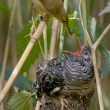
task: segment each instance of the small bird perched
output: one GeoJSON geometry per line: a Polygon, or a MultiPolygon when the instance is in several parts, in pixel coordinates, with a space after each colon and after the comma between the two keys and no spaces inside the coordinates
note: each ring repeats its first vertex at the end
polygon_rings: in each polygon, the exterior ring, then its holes
{"type": "Polygon", "coordinates": [[[32,0],[34,4],[34,6],[38,14],[42,15],[44,17],[45,16],[47,18],[51,16],[56,18],[57,19],[62,23],[68,28],[70,33],[72,33],[68,25],[68,16],[66,10],[64,8],[62,0],[32,0]]]}
{"type": "Polygon", "coordinates": [[[57,104],[59,103],[58,97],[62,97],[66,99],[67,101],[67,106],[65,106],[63,110],[68,110],[67,108],[69,108],[69,110],[86,110],[89,105],[90,100],[94,92],[94,74],[93,65],[92,61],[91,52],[89,48],[85,46],[83,46],[80,51],[76,52],[72,54],[68,54],[63,56],[58,57],[49,61],[46,61],[42,63],[39,67],[37,71],[37,80],[35,84],[34,85],[36,89],[37,95],[37,96],[42,103],[42,97],[46,97],[43,100],[45,99],[44,104],[40,110],[44,110],[42,109],[45,108],[45,110],[60,110],[61,105],[57,104]]]}

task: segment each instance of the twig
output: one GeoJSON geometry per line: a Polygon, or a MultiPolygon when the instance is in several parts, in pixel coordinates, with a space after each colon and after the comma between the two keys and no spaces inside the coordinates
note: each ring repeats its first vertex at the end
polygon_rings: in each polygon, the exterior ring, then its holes
{"type": "Polygon", "coordinates": [[[21,30],[23,27],[23,23],[22,14],[21,11],[22,13],[21,9],[22,9],[20,5],[20,0],[17,5],[17,21],[20,28],[21,30]]]}
{"type": "Polygon", "coordinates": [[[17,63],[17,59],[16,46],[16,30],[15,23],[13,27],[13,32],[11,36],[9,37],[11,37],[10,42],[11,40],[10,46],[11,44],[11,49],[12,63],[12,67],[14,68],[15,67],[17,63]]]}
{"type": "Polygon", "coordinates": [[[47,26],[46,26],[43,31],[44,44],[44,59],[48,59],[48,55],[47,42],[47,26]]]}
{"type": "Polygon", "coordinates": [[[3,100],[6,94],[12,85],[14,81],[19,73],[19,72],[27,58],[33,47],[36,41],[40,36],[43,31],[44,28],[46,24],[43,20],[39,25],[37,29],[34,33],[32,37],[25,50],[18,63],[12,73],[10,77],[5,86],[0,94],[0,105],[3,100]]]}
{"type": "Polygon", "coordinates": [[[60,37],[59,46],[59,54],[61,55],[63,48],[64,39],[63,32],[63,25],[61,25],[60,37]]]}
{"type": "Polygon", "coordinates": [[[6,45],[4,55],[3,64],[1,73],[0,86],[0,91],[1,91],[3,86],[5,74],[6,65],[8,56],[9,48],[10,40],[11,30],[13,25],[13,21],[15,17],[16,7],[18,1],[16,0],[15,0],[13,4],[12,12],[11,15],[9,25],[7,37],[6,45]]]}
{"type": "Polygon", "coordinates": [[[95,43],[93,44],[92,48],[92,52],[93,62],[94,68],[96,79],[97,88],[98,96],[99,100],[100,110],[104,110],[104,105],[103,100],[101,87],[99,75],[98,69],[97,68],[96,57],[95,53],[96,55],[96,50],[98,46],[101,42],[101,41],[105,35],[110,29],[110,24],[109,24],[99,37],[95,43]]]}
{"type": "Polygon", "coordinates": [[[82,0],[80,0],[80,8],[79,6],[80,11],[81,23],[82,23],[83,29],[85,33],[87,39],[86,39],[88,42],[91,48],[92,52],[93,63],[94,69],[96,80],[97,89],[99,102],[100,110],[104,110],[104,105],[102,95],[102,93],[100,81],[98,69],[96,59],[96,49],[97,47],[100,43],[102,39],[106,33],[106,31],[107,33],[110,27],[108,25],[108,27],[102,34],[94,44],[93,45],[90,37],[90,36],[84,23],[83,22],[82,15],[81,14],[81,10],[82,0]]]}
{"type": "MultiPolygon", "coordinates": [[[[63,48],[64,39],[63,32],[63,25],[61,24],[60,39],[59,46],[59,54],[61,55],[63,48]]],[[[68,6],[68,0],[64,0],[64,7],[67,12],[68,6]]]]}
{"type": "Polygon", "coordinates": [[[68,0],[64,0],[64,7],[67,12],[68,6],[68,0]]]}
{"type": "MultiPolygon", "coordinates": [[[[34,21],[33,16],[32,19],[33,24],[31,28],[30,37],[32,37],[33,33],[33,31],[34,33],[37,28],[34,21]]],[[[45,58],[45,57],[42,46],[41,45],[39,38],[38,40],[39,48],[40,48],[43,58],[45,58]]]]}
{"type": "MultiPolygon", "coordinates": [[[[81,13],[81,9],[82,1],[83,0],[80,0],[80,5],[79,9],[80,11],[80,15],[81,21],[83,28],[84,31],[88,42],[91,48],[92,52],[93,63],[94,69],[96,80],[97,89],[99,102],[100,110],[104,110],[104,107],[102,95],[101,87],[99,75],[97,65],[95,51],[96,53],[96,47],[97,49],[96,45],[97,47],[103,37],[101,35],[99,38],[96,42],[96,43],[92,44],[92,42],[90,36],[84,23],[83,22],[82,14],[81,13]],[[95,44],[95,46],[93,45],[95,44]]],[[[82,10],[85,11],[83,8],[82,10]]]]}
{"type": "Polygon", "coordinates": [[[95,50],[100,43],[105,35],[110,29],[110,23],[102,33],[95,43],[94,42],[93,47],[95,50]]]}
{"type": "Polygon", "coordinates": [[[82,2],[82,0],[80,0],[80,5],[79,6],[80,19],[81,19],[82,26],[84,31],[84,38],[86,38],[87,39],[87,41],[89,44],[90,45],[90,48],[92,46],[92,42],[89,34],[87,30],[87,26],[86,23],[85,23],[87,21],[85,16],[87,15],[85,14],[86,12],[84,7],[85,6],[85,0],[82,2]],[[85,18],[82,18],[82,11],[84,12],[83,17],[85,17],[85,18]],[[81,6],[83,6],[82,10],[81,10],[81,6]],[[83,5],[82,4],[83,4],[83,5]],[[83,5],[84,5],[84,6],[83,5]],[[84,9],[83,8],[84,8],[84,9]],[[85,21],[85,22],[84,21],[85,21]]]}
{"type": "Polygon", "coordinates": [[[53,20],[52,29],[52,33],[50,47],[50,52],[49,59],[53,59],[54,58],[55,48],[56,41],[58,30],[58,20],[53,20]]]}
{"type": "Polygon", "coordinates": [[[104,105],[103,100],[101,87],[99,75],[97,64],[96,60],[97,62],[96,57],[96,50],[95,52],[94,48],[92,48],[92,52],[93,64],[95,74],[96,80],[97,89],[99,102],[100,108],[100,110],[104,110],[104,105]]]}
{"type": "MultiPolygon", "coordinates": [[[[4,84],[5,74],[6,66],[8,57],[9,49],[10,41],[11,31],[12,33],[11,29],[13,25],[13,22],[15,17],[16,7],[18,1],[16,0],[13,2],[12,12],[11,13],[9,25],[8,30],[7,38],[5,50],[4,54],[3,63],[1,74],[0,81],[0,92],[1,92],[4,84]]],[[[3,110],[3,103],[0,105],[0,109],[3,110]]]]}

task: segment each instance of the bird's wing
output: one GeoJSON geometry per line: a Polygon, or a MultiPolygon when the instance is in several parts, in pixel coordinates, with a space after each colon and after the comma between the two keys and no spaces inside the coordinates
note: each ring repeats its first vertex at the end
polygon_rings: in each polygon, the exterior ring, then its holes
{"type": "Polygon", "coordinates": [[[64,59],[63,61],[63,56],[62,58],[58,58],[48,61],[48,64],[47,62],[45,66],[45,63],[40,65],[41,70],[39,70],[37,76],[38,80],[37,81],[40,88],[39,90],[41,90],[48,95],[56,95],[56,93],[59,94],[59,92],[63,85],[63,79],[64,79],[62,75],[63,69],[63,65],[64,67],[63,63],[64,59]]]}
{"type": "Polygon", "coordinates": [[[58,13],[58,12],[63,5],[62,0],[40,0],[40,1],[47,10],[49,12],[54,14],[58,13]]]}

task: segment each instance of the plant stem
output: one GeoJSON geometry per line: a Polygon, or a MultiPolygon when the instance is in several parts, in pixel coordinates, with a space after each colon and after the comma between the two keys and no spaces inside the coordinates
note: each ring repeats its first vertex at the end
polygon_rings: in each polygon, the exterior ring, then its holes
{"type": "Polygon", "coordinates": [[[0,94],[0,105],[3,100],[6,94],[11,87],[14,81],[18,75],[20,70],[22,67],[27,58],[33,47],[36,41],[40,36],[43,31],[44,27],[45,29],[46,24],[43,20],[39,25],[37,29],[34,33],[32,37],[25,50],[19,61],[16,66],[11,75],[5,86],[0,94]]]}
{"type": "Polygon", "coordinates": [[[16,7],[18,1],[16,0],[15,0],[13,4],[12,12],[11,15],[9,25],[7,37],[6,45],[4,55],[3,64],[1,73],[0,86],[0,92],[3,86],[4,79],[5,75],[5,72],[7,61],[9,49],[10,40],[10,36],[12,31],[11,28],[12,30],[13,22],[15,17],[16,7]]]}
{"type": "Polygon", "coordinates": [[[49,60],[54,58],[55,54],[55,48],[56,42],[58,31],[58,22],[59,24],[58,20],[53,20],[52,27],[52,33],[51,37],[50,50],[49,60]]]}
{"type": "Polygon", "coordinates": [[[93,44],[93,48],[96,49],[102,40],[105,35],[110,29],[110,23],[102,33],[95,43],[93,44]]]}
{"type": "Polygon", "coordinates": [[[86,38],[86,40],[90,46],[91,47],[92,46],[92,42],[89,34],[87,30],[87,25],[86,14],[86,10],[85,5],[86,7],[85,2],[85,0],[83,1],[84,0],[80,0],[79,10],[80,16],[81,21],[84,33],[84,38],[86,38]],[[83,14],[82,16],[82,12],[84,12],[83,14]],[[82,6],[82,10],[81,8],[82,6]]]}
{"type": "MultiPolygon", "coordinates": [[[[63,50],[64,37],[63,34],[63,25],[61,25],[60,37],[59,48],[59,54],[60,56],[63,50]]],[[[68,0],[64,0],[64,7],[67,12],[68,6],[68,0]]]]}
{"type": "MultiPolygon", "coordinates": [[[[5,47],[4,57],[3,60],[3,64],[1,72],[0,83],[0,92],[1,92],[4,85],[5,75],[6,66],[8,57],[9,50],[10,44],[10,38],[12,31],[13,22],[15,17],[16,8],[17,4],[18,1],[16,0],[13,2],[12,12],[11,13],[9,24],[8,30],[7,39],[5,47]]],[[[0,106],[0,109],[3,110],[4,108],[2,103],[0,106]]]]}
{"type": "Polygon", "coordinates": [[[97,65],[97,64],[96,60],[97,62],[96,58],[96,52],[94,48],[92,48],[92,52],[93,64],[95,75],[97,88],[98,95],[99,103],[100,110],[104,110],[104,105],[102,95],[101,85],[100,82],[99,73],[97,65]]]}
{"type": "Polygon", "coordinates": [[[46,26],[43,31],[44,44],[44,59],[48,59],[48,55],[47,42],[47,26],[46,26]]]}

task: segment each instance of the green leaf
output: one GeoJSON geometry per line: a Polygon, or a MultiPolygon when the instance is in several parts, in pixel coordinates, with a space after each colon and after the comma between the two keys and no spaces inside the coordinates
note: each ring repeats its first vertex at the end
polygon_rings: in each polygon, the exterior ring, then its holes
{"type": "Polygon", "coordinates": [[[102,14],[110,13],[110,0],[107,4],[107,5],[99,14],[99,16],[104,15],[102,14]]]}
{"type": "Polygon", "coordinates": [[[102,43],[98,46],[98,50],[99,50],[101,54],[104,58],[108,65],[109,67],[110,65],[110,53],[102,43]]]}
{"type": "Polygon", "coordinates": [[[9,101],[7,106],[7,110],[16,110],[14,109],[19,110],[30,110],[30,106],[31,94],[26,92],[19,92],[15,94],[14,94],[9,101]]]}
{"type": "MultiPolygon", "coordinates": [[[[27,79],[25,79],[27,78],[22,75],[20,75],[15,79],[14,84],[19,90],[24,90],[28,91],[32,93],[35,91],[33,87],[32,88],[33,82],[27,79]]],[[[5,75],[5,79],[8,80],[11,75],[12,71],[12,70],[8,65],[6,68],[5,75]]],[[[2,65],[0,62],[0,71],[1,71],[2,67],[2,65]]],[[[1,72],[0,72],[0,73],[1,73],[1,72]]]]}
{"type": "MultiPolygon", "coordinates": [[[[18,35],[17,40],[17,52],[18,58],[20,58],[28,44],[30,40],[30,37],[28,36],[32,25],[32,22],[29,22],[28,24],[24,26],[24,27],[18,35]]],[[[23,65],[21,72],[20,70],[21,73],[26,72],[29,70],[30,65],[34,63],[35,60],[38,56],[41,51],[39,46],[38,43],[39,42],[36,42],[27,59],[24,64],[24,67],[23,65]]],[[[41,41],[41,45],[43,45],[43,41],[41,36],[40,41],[41,41]]],[[[35,22],[37,26],[38,23],[38,19],[34,19],[37,20],[35,22]]]]}
{"type": "Polygon", "coordinates": [[[11,12],[10,11],[8,7],[6,5],[0,4],[0,12],[7,13],[11,12]]]}
{"type": "MultiPolygon", "coordinates": [[[[107,63],[109,67],[110,65],[110,54],[104,45],[103,42],[101,42],[98,47],[98,49],[101,54],[107,63]]],[[[102,31],[102,30],[95,22],[96,26],[94,27],[96,27],[95,31],[94,36],[92,36],[95,42],[100,35],[101,35],[102,31]]],[[[90,30],[90,34],[91,32],[92,34],[91,29],[92,28],[95,26],[91,27],[91,22],[89,22],[93,20],[89,19],[88,24],[88,29],[90,30]]]]}
{"type": "MultiPolygon", "coordinates": [[[[30,40],[30,37],[27,35],[29,35],[32,24],[32,21],[31,21],[26,25],[25,25],[21,32],[18,34],[17,41],[17,52],[18,58],[20,58],[28,44],[30,40]]],[[[35,63],[34,62],[38,57],[41,52],[40,46],[39,45],[37,40],[29,55],[28,56],[28,57],[23,66],[20,72],[23,73],[24,72],[28,72],[31,65],[31,64],[35,63]]],[[[39,38],[39,39],[41,46],[44,47],[44,40],[42,36],[39,38]]],[[[49,47],[50,38],[49,35],[51,34],[48,32],[47,33],[48,38],[47,36],[47,43],[49,47]]],[[[36,25],[37,26],[39,22],[37,21],[39,21],[38,18],[35,18],[34,21],[36,25]]]]}
{"type": "Polygon", "coordinates": [[[97,35],[95,35],[96,29],[96,19],[94,18],[93,17],[90,21],[90,31],[93,38],[93,42],[95,40],[95,36],[97,35]]]}
{"type": "MultiPolygon", "coordinates": [[[[110,53],[109,53],[107,48],[104,46],[103,42],[101,42],[98,47],[98,49],[101,54],[107,63],[109,67],[110,65],[110,53]]],[[[95,38],[96,39],[100,36],[103,31],[102,30],[98,25],[96,25],[96,29],[95,38]]]]}

